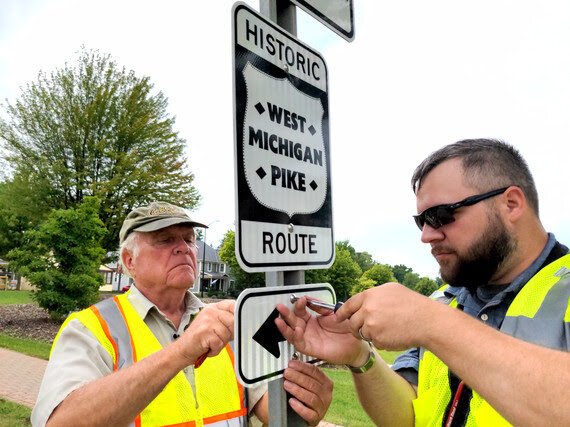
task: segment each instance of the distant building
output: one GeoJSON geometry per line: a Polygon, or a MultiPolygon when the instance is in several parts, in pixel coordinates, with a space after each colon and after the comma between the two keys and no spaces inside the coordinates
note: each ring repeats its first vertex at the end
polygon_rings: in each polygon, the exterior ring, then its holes
{"type": "Polygon", "coordinates": [[[227,292],[230,286],[230,279],[227,266],[219,257],[217,250],[202,241],[197,240],[198,252],[197,256],[198,266],[198,276],[191,291],[197,293],[202,291],[215,290],[227,292]]]}
{"type": "Polygon", "coordinates": [[[110,262],[100,267],[99,271],[103,276],[105,281],[105,285],[99,290],[119,291],[123,290],[125,287],[129,286],[133,283],[133,279],[126,275],[122,270],[122,266],[117,262],[110,262]]]}

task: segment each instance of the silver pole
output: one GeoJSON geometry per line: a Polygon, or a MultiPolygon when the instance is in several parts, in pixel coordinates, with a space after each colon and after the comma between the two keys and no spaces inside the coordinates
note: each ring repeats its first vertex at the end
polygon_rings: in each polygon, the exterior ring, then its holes
{"type": "MultiPolygon", "coordinates": [[[[290,408],[287,402],[288,395],[283,388],[283,378],[269,382],[268,386],[269,396],[269,427],[305,427],[309,424],[290,408]]],[[[296,9],[294,5],[288,0],[260,0],[260,13],[293,35],[297,35],[296,9]]],[[[283,286],[301,284],[305,283],[305,274],[303,270],[289,271],[265,272],[266,286],[283,286]]]]}

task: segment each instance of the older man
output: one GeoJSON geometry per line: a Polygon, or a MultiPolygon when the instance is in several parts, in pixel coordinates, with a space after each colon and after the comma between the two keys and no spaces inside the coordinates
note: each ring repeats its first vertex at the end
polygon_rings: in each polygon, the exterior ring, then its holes
{"type": "MultiPolygon", "coordinates": [[[[205,305],[189,291],[197,276],[196,245],[194,227],[205,227],[191,218],[185,209],[163,202],[156,202],[135,209],[127,216],[120,232],[121,262],[136,283],[128,293],[101,302],[68,318],[57,335],[32,417],[33,425],[92,426],[127,425],[141,426],[188,425],[243,426],[251,412],[264,423],[268,422],[268,399],[265,387],[245,391],[237,381],[233,367],[233,353],[229,342],[233,339],[234,301],[227,300],[205,305]]],[[[332,383],[317,367],[292,361],[285,373],[284,388],[292,394],[291,407],[310,424],[318,423],[331,403],[332,383]]]]}

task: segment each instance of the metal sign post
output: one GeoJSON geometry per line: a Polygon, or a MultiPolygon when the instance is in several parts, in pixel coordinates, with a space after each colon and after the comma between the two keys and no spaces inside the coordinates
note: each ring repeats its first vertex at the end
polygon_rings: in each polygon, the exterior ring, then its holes
{"type": "MultiPolygon", "coordinates": [[[[273,381],[268,384],[269,401],[269,427],[282,427],[287,426],[306,427],[308,424],[297,414],[290,407],[287,402],[287,394],[282,386],[284,382],[283,377],[273,381]]],[[[296,34],[296,15],[295,6],[286,0],[260,0],[260,12],[295,36],[296,34]]],[[[266,286],[282,286],[299,284],[305,282],[305,274],[303,270],[279,272],[274,273],[270,272],[265,273],[266,277],[266,286]]]]}

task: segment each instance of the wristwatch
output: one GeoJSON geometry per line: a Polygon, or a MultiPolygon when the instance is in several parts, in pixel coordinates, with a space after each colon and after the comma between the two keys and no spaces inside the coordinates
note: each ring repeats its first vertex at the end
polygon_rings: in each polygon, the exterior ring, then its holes
{"type": "Polygon", "coordinates": [[[358,374],[367,372],[374,364],[376,357],[375,353],[373,349],[371,349],[369,353],[369,357],[368,359],[363,365],[359,367],[355,367],[348,365],[346,366],[354,373],[358,373],[358,374]]]}

